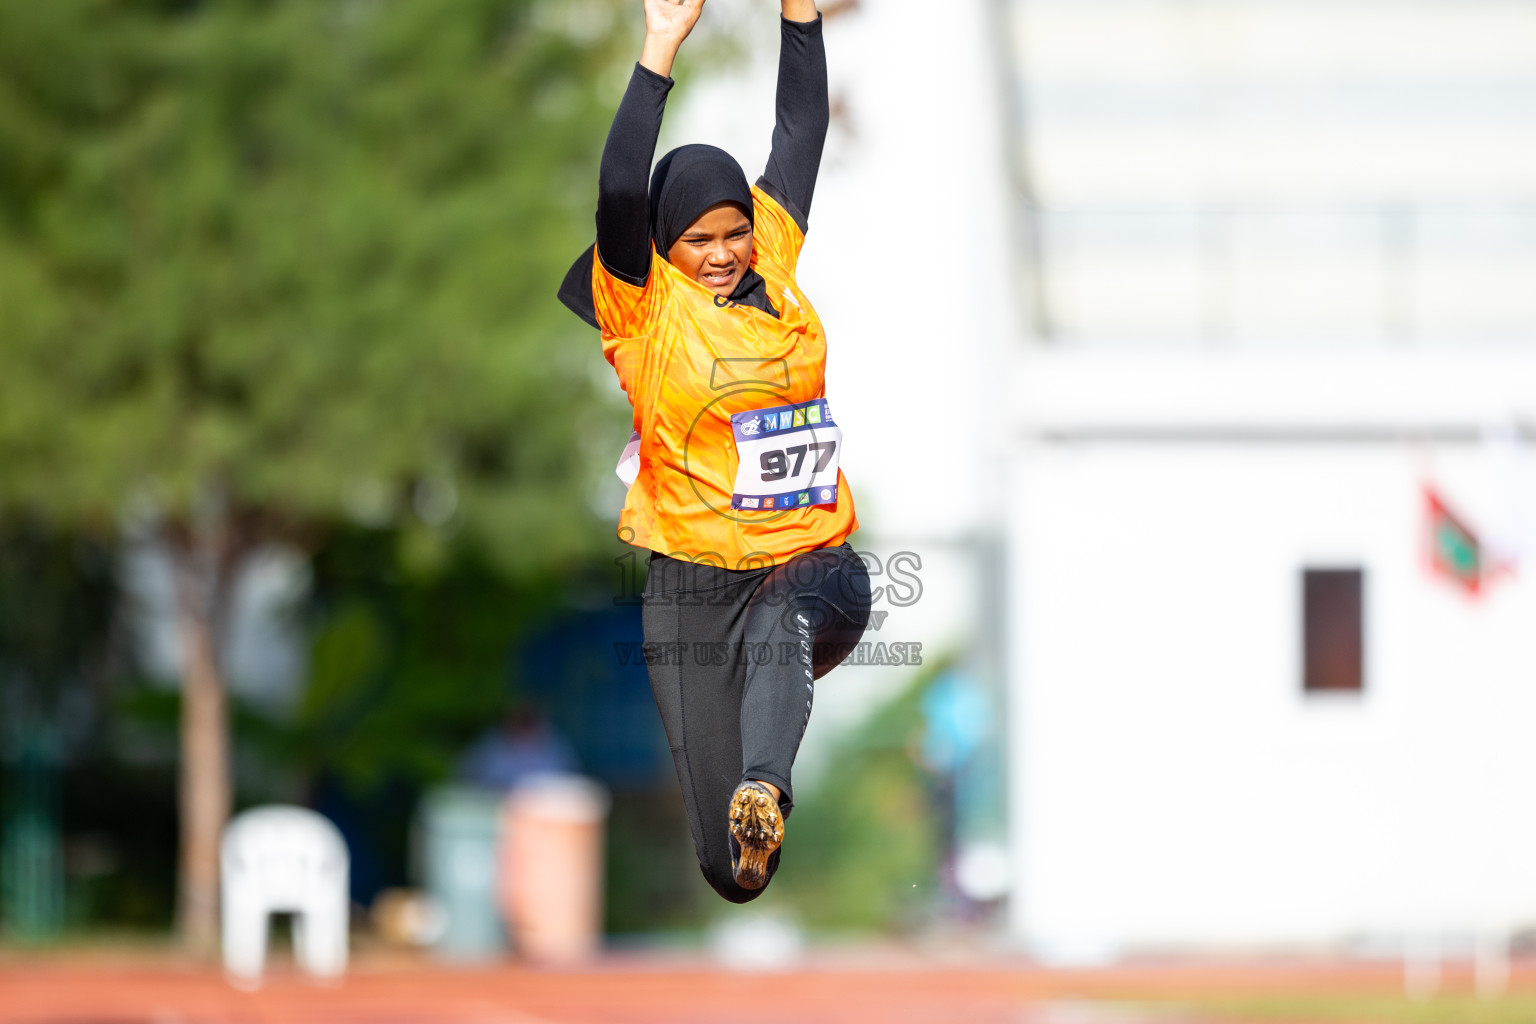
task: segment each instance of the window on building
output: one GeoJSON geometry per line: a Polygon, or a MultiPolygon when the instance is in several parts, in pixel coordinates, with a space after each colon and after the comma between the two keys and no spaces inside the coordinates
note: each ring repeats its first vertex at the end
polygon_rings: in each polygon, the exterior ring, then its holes
{"type": "Polygon", "coordinates": [[[1363,692],[1363,569],[1313,569],[1303,569],[1304,691],[1308,693],[1363,692]]]}

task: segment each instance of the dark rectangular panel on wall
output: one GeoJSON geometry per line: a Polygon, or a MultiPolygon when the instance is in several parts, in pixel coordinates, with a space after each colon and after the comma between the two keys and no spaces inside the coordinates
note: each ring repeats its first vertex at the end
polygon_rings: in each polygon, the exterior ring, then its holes
{"type": "Polygon", "coordinates": [[[1363,692],[1363,569],[1303,569],[1304,692],[1363,692]]]}

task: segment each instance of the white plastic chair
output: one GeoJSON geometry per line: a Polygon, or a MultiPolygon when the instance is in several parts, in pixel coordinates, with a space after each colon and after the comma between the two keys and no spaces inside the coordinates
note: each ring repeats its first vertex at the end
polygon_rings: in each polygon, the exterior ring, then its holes
{"type": "Polygon", "coordinates": [[[302,969],[315,977],[334,978],[345,972],[348,954],[349,854],[341,834],[331,822],[315,812],[300,807],[270,806],[253,809],[236,817],[227,827],[221,845],[223,952],[225,968],[234,982],[253,985],[259,982],[264,966],[271,913],[293,913],[292,933],[296,960],[302,969]]]}

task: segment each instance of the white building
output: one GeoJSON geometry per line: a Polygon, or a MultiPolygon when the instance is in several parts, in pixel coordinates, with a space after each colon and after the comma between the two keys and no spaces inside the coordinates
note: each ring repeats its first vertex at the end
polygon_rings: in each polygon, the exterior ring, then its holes
{"type": "Polygon", "coordinates": [[[1147,948],[1337,948],[1427,934],[1503,930],[1536,921],[1536,816],[1525,809],[1536,705],[1536,547],[1519,572],[1472,596],[1426,569],[1425,484],[1513,557],[1531,522],[1533,469],[1513,435],[1536,424],[1536,9],[1513,3],[1017,1],[1010,5],[1025,223],[1023,265],[1030,321],[1012,372],[1004,533],[1009,551],[1008,696],[1014,933],[1044,956],[1087,959],[1147,948]]]}
{"type": "MultiPolygon", "coordinates": [[[[861,547],[923,554],[925,597],[886,626],[937,651],[970,645],[979,671],[992,666],[1006,712],[1011,935],[1047,959],[1090,959],[1149,949],[1327,949],[1536,923],[1536,817],[1523,800],[1536,707],[1536,548],[1529,545],[1536,475],[1518,439],[1536,417],[1536,8],[1509,0],[1226,0],[953,0],[939,17],[917,0],[867,0],[827,26],[836,116],[800,277],[829,329],[829,392],[851,429],[845,465],[860,503],[861,547]],[[1425,568],[1425,484],[1516,568],[1473,596],[1425,568]]],[[[668,125],[669,141],[720,140],[751,169],[767,155],[772,53],[730,81],[729,109],[765,112],[720,123],[717,103],[685,101],[668,125]]],[[[896,679],[889,671],[845,669],[820,694],[808,746],[872,704],[896,679]]]]}

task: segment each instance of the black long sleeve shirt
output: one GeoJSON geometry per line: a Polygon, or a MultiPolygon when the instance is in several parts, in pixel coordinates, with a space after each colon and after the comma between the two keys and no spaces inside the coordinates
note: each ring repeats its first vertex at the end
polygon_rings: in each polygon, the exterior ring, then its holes
{"type": "MultiPolygon", "coordinates": [[[[601,161],[597,215],[597,252],[605,267],[617,277],[642,287],[648,277],[653,254],[648,203],[649,178],[671,80],[637,64],[608,136],[601,161]]],[[[758,186],[789,212],[803,232],[806,227],[830,119],[825,49],[820,16],[814,22],[800,23],[781,19],[781,46],[771,155],[758,186]]]]}

